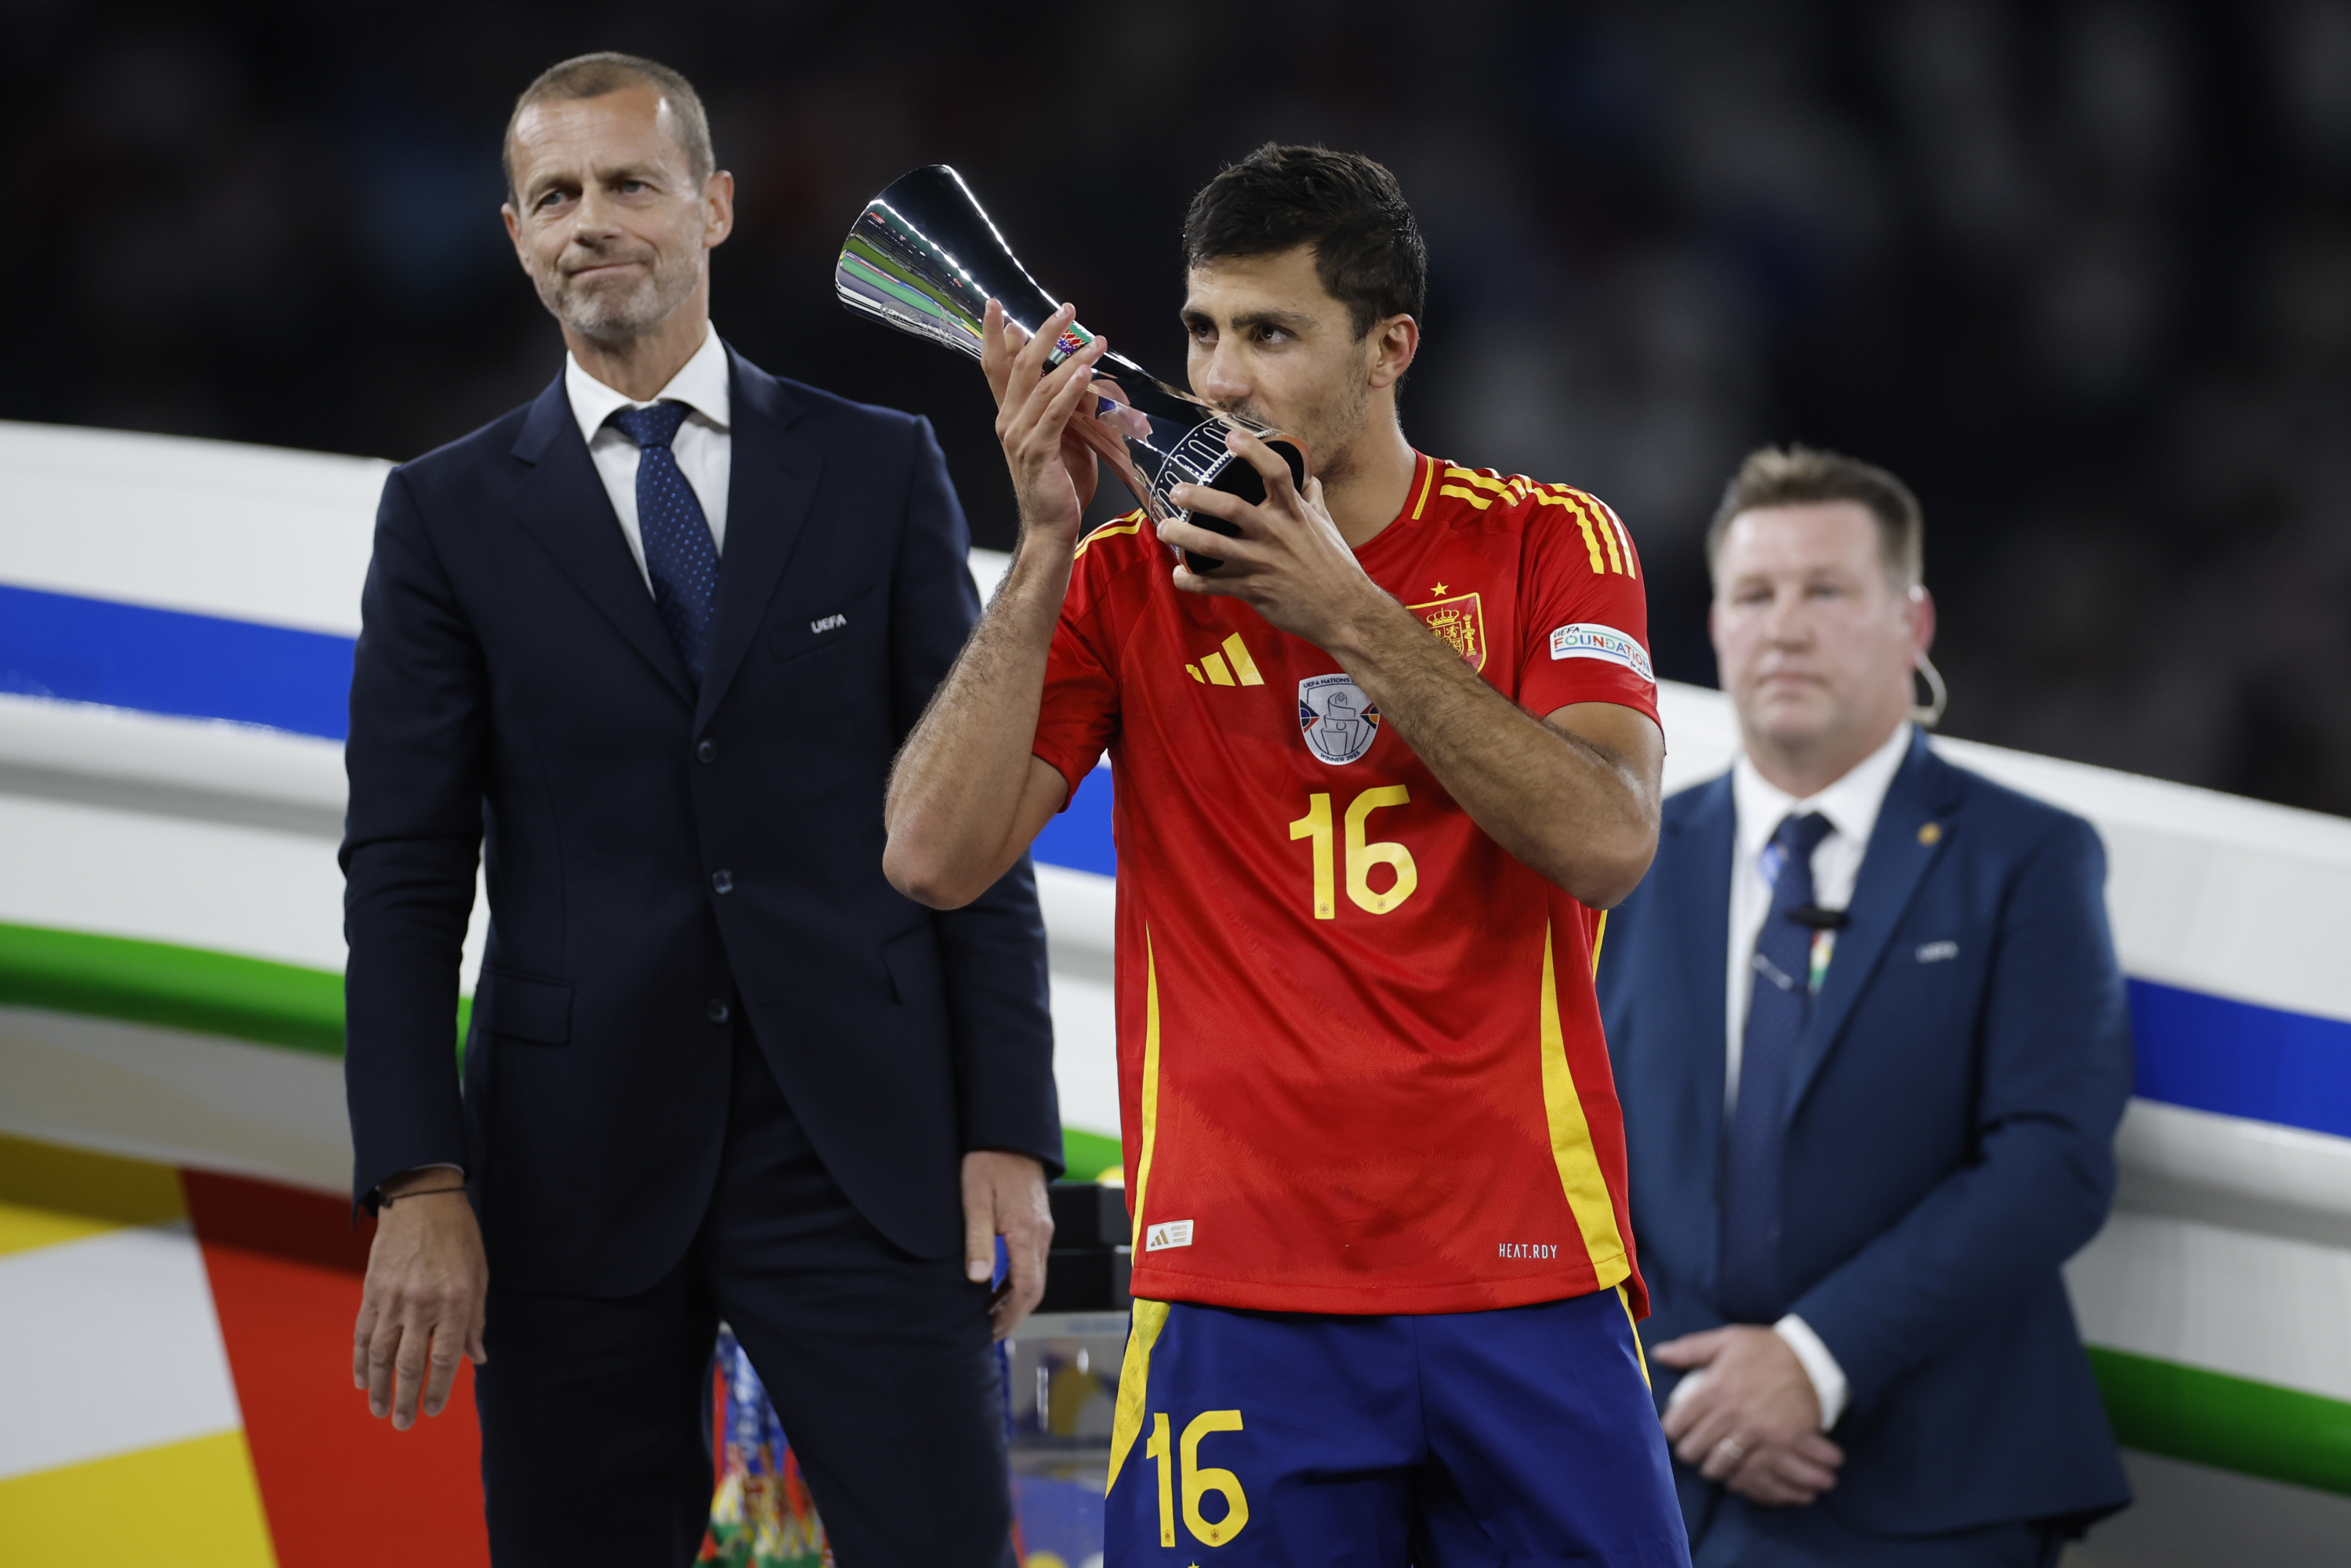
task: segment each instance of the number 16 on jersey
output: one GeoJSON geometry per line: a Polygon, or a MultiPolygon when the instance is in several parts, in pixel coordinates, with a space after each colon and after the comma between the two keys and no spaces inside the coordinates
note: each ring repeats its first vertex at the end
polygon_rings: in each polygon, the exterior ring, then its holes
{"type": "MultiPolygon", "coordinates": [[[[1367,821],[1372,812],[1382,808],[1404,806],[1411,801],[1407,787],[1400,784],[1369,788],[1354,797],[1344,809],[1344,869],[1348,898],[1372,915],[1387,914],[1409,899],[1417,887],[1417,870],[1409,849],[1400,842],[1367,840],[1367,821]],[[1370,873],[1377,866],[1388,866],[1394,874],[1384,891],[1373,890],[1370,873]]],[[[1336,918],[1336,887],[1332,796],[1325,791],[1310,794],[1308,813],[1289,824],[1290,840],[1311,840],[1312,915],[1317,920],[1336,918]]]]}

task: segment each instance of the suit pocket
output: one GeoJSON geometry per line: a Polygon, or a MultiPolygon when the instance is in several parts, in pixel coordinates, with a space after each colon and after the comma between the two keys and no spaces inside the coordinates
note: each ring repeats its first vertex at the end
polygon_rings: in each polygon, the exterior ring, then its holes
{"type": "Polygon", "coordinates": [[[540,1044],[563,1044],[569,1041],[573,989],[567,985],[533,979],[486,969],[475,997],[472,1016],[475,1026],[488,1032],[540,1044]]]}
{"type": "Polygon", "coordinates": [[[881,627],[884,617],[883,584],[877,582],[860,590],[817,598],[802,598],[799,608],[780,614],[768,640],[772,656],[779,663],[845,645],[881,627]]]}
{"type": "Polygon", "coordinates": [[[881,955],[897,1002],[908,1004],[937,996],[944,990],[944,976],[933,932],[926,923],[883,946],[881,955]]]}

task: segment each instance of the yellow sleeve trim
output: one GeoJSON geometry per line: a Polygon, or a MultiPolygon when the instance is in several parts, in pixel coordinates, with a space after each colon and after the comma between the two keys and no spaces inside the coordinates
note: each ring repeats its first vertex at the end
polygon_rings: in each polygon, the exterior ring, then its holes
{"type": "Polygon", "coordinates": [[[1111,537],[1138,534],[1144,519],[1144,514],[1139,508],[1121,517],[1100,527],[1080,540],[1073,552],[1072,559],[1081,557],[1097,540],[1111,537]]]}
{"type": "Polygon", "coordinates": [[[1421,459],[1425,470],[1421,486],[1411,514],[1413,520],[1419,519],[1436,476],[1438,465],[1435,459],[1424,455],[1421,459]]]}

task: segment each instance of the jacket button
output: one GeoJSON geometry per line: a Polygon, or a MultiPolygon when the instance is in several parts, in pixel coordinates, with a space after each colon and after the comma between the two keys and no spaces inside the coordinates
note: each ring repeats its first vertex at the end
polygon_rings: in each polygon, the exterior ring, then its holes
{"type": "Polygon", "coordinates": [[[713,873],[711,880],[715,891],[721,895],[731,893],[735,884],[730,870],[721,869],[713,873]]]}
{"type": "Polygon", "coordinates": [[[697,760],[707,765],[715,761],[718,754],[718,747],[715,740],[704,738],[695,747],[695,755],[697,760]]]}
{"type": "Polygon", "coordinates": [[[717,1024],[724,1024],[729,1021],[731,1015],[730,1006],[724,999],[713,999],[707,1004],[706,1014],[711,1022],[717,1024]]]}

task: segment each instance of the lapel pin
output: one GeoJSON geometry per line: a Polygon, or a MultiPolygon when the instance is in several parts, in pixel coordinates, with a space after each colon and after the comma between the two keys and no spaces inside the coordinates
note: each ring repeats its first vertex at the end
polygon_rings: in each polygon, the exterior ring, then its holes
{"type": "Polygon", "coordinates": [[[1938,843],[1942,836],[1942,829],[1938,823],[1929,821],[1919,828],[1917,834],[1917,841],[1923,846],[1932,846],[1938,843]]]}

